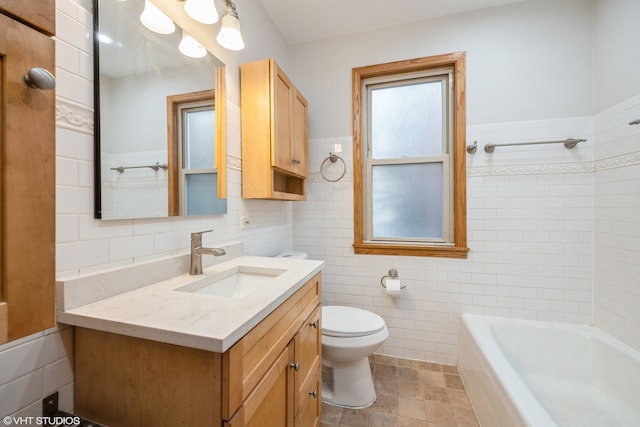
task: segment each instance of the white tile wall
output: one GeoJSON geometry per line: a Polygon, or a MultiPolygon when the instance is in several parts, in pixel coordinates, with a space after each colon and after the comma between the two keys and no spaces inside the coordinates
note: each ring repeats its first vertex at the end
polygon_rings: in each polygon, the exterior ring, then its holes
{"type": "Polygon", "coordinates": [[[594,304],[595,324],[634,348],[640,351],[640,125],[630,126],[629,122],[640,118],[640,96],[636,96],[595,116],[596,150],[594,195],[595,215],[595,251],[594,304]]]}
{"type": "MultiPolygon", "coordinates": [[[[350,304],[374,311],[384,317],[392,334],[381,350],[384,354],[455,364],[459,315],[463,312],[481,313],[511,317],[590,323],[592,314],[593,236],[592,176],[593,130],[590,118],[580,118],[473,126],[468,129],[468,141],[478,140],[480,148],[474,155],[468,155],[468,244],[471,250],[468,260],[413,257],[353,255],[353,197],[352,142],[350,137],[315,140],[310,142],[310,163],[312,167],[308,202],[294,205],[294,246],[327,263],[323,278],[323,301],[328,304],[350,304]],[[322,162],[339,142],[348,171],[344,179],[334,184],[321,179],[319,168],[322,162]],[[568,137],[589,139],[572,151],[560,145],[498,148],[492,155],[481,149],[488,142],[516,142],[563,139],[568,137]],[[400,298],[394,300],[385,296],[379,281],[392,268],[396,268],[407,287],[400,298]]],[[[338,162],[323,171],[331,178],[342,173],[338,162]]]]}

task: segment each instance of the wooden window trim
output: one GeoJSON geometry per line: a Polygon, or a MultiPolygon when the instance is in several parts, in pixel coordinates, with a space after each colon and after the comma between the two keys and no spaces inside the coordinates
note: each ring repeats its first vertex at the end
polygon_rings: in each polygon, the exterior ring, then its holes
{"type": "Polygon", "coordinates": [[[354,253],[359,254],[367,254],[446,257],[451,258],[467,258],[466,202],[466,56],[464,52],[453,53],[355,68],[352,71],[353,138],[354,186],[354,253]],[[454,225],[453,246],[441,246],[425,244],[391,244],[364,242],[363,237],[364,216],[363,203],[363,164],[362,151],[363,137],[362,126],[363,122],[362,101],[362,81],[370,78],[396,74],[414,72],[443,67],[454,67],[453,116],[453,166],[454,189],[453,193],[454,225]]]}

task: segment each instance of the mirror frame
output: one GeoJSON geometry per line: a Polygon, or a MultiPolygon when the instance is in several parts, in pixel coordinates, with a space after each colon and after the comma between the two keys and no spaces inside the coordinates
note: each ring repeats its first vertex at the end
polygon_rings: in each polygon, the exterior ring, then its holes
{"type": "MultiPolygon", "coordinates": [[[[99,29],[99,3],[106,0],[93,0],[93,69],[94,129],[94,219],[102,219],[102,184],[101,151],[102,145],[100,128],[100,75],[99,40],[97,36],[99,29]]],[[[214,68],[215,76],[215,112],[216,128],[215,132],[216,154],[216,167],[218,171],[217,188],[218,199],[227,199],[227,128],[225,65],[214,68]]],[[[167,218],[180,215],[171,211],[171,202],[169,201],[166,217],[148,217],[152,218],[167,218]]],[[[128,219],[145,219],[144,217],[128,219]]],[[[168,122],[167,129],[171,128],[168,122]]],[[[213,55],[212,51],[207,53],[213,55]]],[[[167,188],[168,193],[171,188],[167,188]]]]}

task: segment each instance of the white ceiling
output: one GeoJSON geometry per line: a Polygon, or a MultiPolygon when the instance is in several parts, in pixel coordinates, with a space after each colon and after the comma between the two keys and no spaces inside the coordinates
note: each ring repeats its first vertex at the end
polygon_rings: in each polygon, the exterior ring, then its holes
{"type": "MultiPolygon", "coordinates": [[[[259,0],[262,4],[289,44],[294,44],[361,32],[415,22],[437,17],[506,4],[524,0],[259,0]]],[[[238,8],[241,15],[241,4],[238,8]]]]}

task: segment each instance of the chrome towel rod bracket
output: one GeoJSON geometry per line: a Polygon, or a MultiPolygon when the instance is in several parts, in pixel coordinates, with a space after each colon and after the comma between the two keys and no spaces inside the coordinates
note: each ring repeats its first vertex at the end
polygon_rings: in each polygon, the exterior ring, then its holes
{"type": "Polygon", "coordinates": [[[544,141],[539,141],[519,143],[490,144],[486,144],[484,147],[484,151],[488,153],[494,152],[496,147],[511,146],[516,146],[548,144],[557,144],[562,143],[567,149],[571,149],[575,147],[578,143],[587,141],[585,139],[568,138],[564,140],[544,141]]]}

